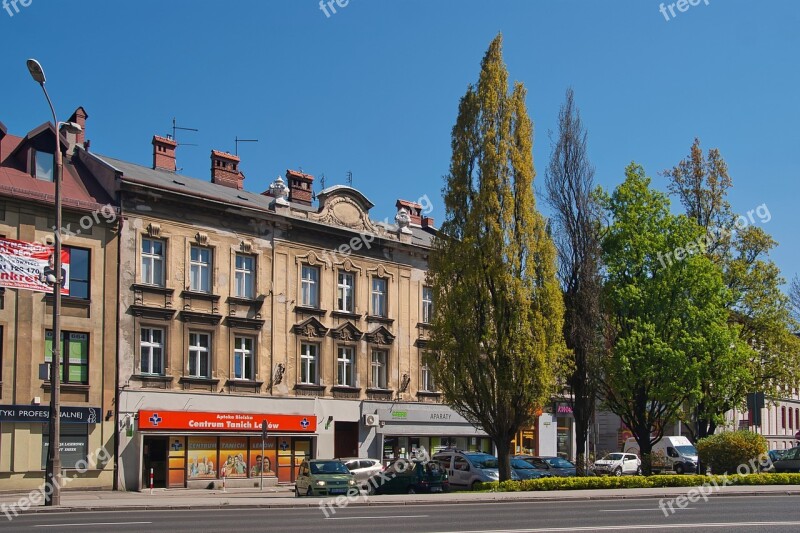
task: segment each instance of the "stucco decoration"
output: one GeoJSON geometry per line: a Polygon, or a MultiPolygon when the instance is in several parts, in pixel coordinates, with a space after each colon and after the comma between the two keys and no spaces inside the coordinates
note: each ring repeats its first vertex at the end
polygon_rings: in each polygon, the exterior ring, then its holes
{"type": "Polygon", "coordinates": [[[317,195],[320,205],[318,212],[310,214],[309,219],[315,221],[327,224],[341,226],[364,233],[369,233],[382,236],[386,231],[381,227],[376,225],[369,218],[369,211],[374,205],[361,193],[352,187],[337,185],[324,190],[317,195]]]}

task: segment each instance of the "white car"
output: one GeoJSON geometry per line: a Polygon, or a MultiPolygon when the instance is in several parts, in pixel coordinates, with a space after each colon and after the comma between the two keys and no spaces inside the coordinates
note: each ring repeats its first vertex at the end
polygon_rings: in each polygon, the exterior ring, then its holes
{"type": "Polygon", "coordinates": [[[641,461],[637,455],[628,453],[611,453],[594,462],[594,470],[597,475],[611,475],[620,476],[624,474],[637,475],[641,474],[641,461]]]}
{"type": "Polygon", "coordinates": [[[360,484],[364,483],[372,476],[384,470],[384,468],[380,460],[367,458],[342,458],[341,460],[353,475],[355,480],[360,484]]]}

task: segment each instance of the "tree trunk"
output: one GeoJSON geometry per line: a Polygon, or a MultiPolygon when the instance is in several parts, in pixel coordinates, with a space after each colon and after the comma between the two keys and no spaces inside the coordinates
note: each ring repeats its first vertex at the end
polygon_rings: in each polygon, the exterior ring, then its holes
{"type": "Polygon", "coordinates": [[[585,423],[576,416],[575,418],[576,432],[576,476],[581,477],[586,476],[585,463],[585,458],[588,451],[586,448],[586,443],[588,431],[588,424],[585,423]]]}
{"type": "Polygon", "coordinates": [[[501,481],[511,480],[511,470],[510,463],[511,455],[509,451],[511,438],[500,438],[495,440],[497,449],[498,459],[499,480],[501,481]]]}

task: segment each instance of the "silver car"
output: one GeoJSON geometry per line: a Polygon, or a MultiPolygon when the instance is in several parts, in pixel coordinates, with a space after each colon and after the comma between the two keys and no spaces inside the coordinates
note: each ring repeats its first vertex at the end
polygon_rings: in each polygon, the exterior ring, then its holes
{"type": "Polygon", "coordinates": [[[343,462],[348,469],[354,476],[354,478],[359,485],[361,485],[367,481],[370,477],[384,470],[384,468],[380,460],[368,458],[342,458],[338,460],[343,462]]]}

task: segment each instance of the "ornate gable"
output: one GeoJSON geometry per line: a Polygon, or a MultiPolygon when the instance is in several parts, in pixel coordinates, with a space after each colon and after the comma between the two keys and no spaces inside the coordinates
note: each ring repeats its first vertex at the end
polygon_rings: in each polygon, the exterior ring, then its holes
{"type": "Polygon", "coordinates": [[[336,328],[330,330],[330,335],[335,338],[344,341],[357,341],[361,339],[364,333],[358,329],[358,328],[349,321],[336,328]]]}
{"type": "Polygon", "coordinates": [[[292,330],[295,335],[312,338],[324,337],[328,333],[329,329],[324,326],[321,322],[314,317],[310,317],[302,322],[293,326],[292,330]]]}
{"type": "Polygon", "coordinates": [[[394,335],[384,326],[382,325],[373,331],[366,334],[366,338],[367,342],[374,344],[383,345],[391,345],[395,339],[395,335],[394,335]]]}
{"type": "Polygon", "coordinates": [[[380,235],[385,233],[384,229],[376,225],[370,220],[368,212],[374,205],[361,193],[352,187],[337,185],[324,190],[317,195],[320,205],[318,212],[309,215],[309,219],[315,221],[331,225],[341,226],[361,232],[380,235]]]}

